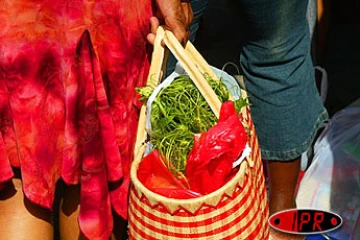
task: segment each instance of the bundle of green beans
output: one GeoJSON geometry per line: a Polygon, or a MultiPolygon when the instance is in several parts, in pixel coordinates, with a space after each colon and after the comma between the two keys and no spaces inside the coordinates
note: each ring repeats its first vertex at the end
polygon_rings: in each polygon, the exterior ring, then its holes
{"type": "MultiPolygon", "coordinates": [[[[172,83],[160,91],[151,106],[151,114],[150,118],[152,129],[149,133],[150,139],[154,149],[158,149],[161,154],[165,156],[168,162],[168,169],[178,174],[184,174],[185,170],[187,157],[194,144],[194,134],[206,131],[217,123],[217,119],[209,105],[188,75],[180,75],[174,79],[172,83]]],[[[230,92],[221,80],[216,81],[207,76],[205,76],[210,85],[215,92],[221,102],[229,101],[230,92]]],[[[151,90],[148,88],[136,89],[145,99],[150,96],[151,90]]],[[[235,101],[235,105],[238,111],[243,106],[247,104],[246,100],[241,98],[235,101]]]]}

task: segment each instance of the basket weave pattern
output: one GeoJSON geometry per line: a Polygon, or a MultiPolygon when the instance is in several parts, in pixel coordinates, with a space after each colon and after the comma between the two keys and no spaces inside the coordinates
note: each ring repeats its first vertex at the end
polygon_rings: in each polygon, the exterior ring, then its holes
{"type": "Polygon", "coordinates": [[[139,163],[135,160],[132,167],[136,169],[131,173],[132,185],[130,190],[129,209],[129,239],[172,239],[176,240],[187,239],[212,239],[216,240],[223,239],[268,239],[269,231],[267,220],[269,216],[266,190],[260,151],[256,134],[248,106],[247,110],[242,113],[244,118],[243,123],[249,130],[249,145],[252,150],[250,156],[242,163],[236,176],[221,188],[211,194],[198,198],[183,200],[166,198],[152,192],[147,189],[137,180],[136,173],[139,163]]]}

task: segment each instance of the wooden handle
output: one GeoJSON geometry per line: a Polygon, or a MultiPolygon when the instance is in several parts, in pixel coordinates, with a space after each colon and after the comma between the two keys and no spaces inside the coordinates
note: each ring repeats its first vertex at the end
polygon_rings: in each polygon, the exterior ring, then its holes
{"type": "MultiPolygon", "coordinates": [[[[188,41],[185,48],[178,41],[171,31],[165,30],[160,26],[157,30],[156,36],[154,42],[152,57],[146,85],[154,89],[160,82],[162,78],[166,63],[166,50],[162,44],[163,39],[165,44],[170,50],[183,67],[208,103],[216,117],[219,118],[221,102],[203,75],[208,74],[213,80],[219,80],[216,74],[206,61],[196,49],[190,41],[188,41]]],[[[146,105],[143,104],[140,111],[139,121],[137,133],[137,137],[134,150],[135,156],[142,156],[145,150],[145,143],[147,135],[145,127],[146,123],[146,105]]]]}
{"type": "Polygon", "coordinates": [[[188,41],[185,47],[185,51],[192,59],[197,68],[199,69],[202,74],[207,74],[214,80],[218,81],[219,79],[217,75],[206,61],[196,49],[190,41],[188,41]]]}
{"type": "Polygon", "coordinates": [[[146,85],[155,88],[160,82],[162,78],[164,70],[165,62],[167,61],[164,61],[165,57],[165,49],[162,45],[161,43],[164,37],[165,31],[164,33],[164,28],[160,27],[157,30],[156,37],[154,41],[153,50],[149,72],[146,85]]]}
{"type": "MultiPolygon", "coordinates": [[[[160,82],[165,68],[165,63],[164,59],[166,58],[165,49],[161,43],[164,37],[165,33],[163,27],[158,27],[156,37],[154,41],[152,57],[151,63],[147,80],[146,85],[154,89],[160,82]]],[[[134,154],[135,158],[142,158],[145,151],[146,145],[146,141],[147,135],[145,125],[146,127],[146,103],[141,106],[139,117],[135,146],[134,147],[134,154]]]]}
{"type": "Polygon", "coordinates": [[[213,112],[218,119],[219,117],[221,103],[214,91],[209,84],[202,73],[198,69],[194,63],[191,57],[186,53],[184,49],[179,42],[171,32],[165,29],[165,34],[164,41],[166,45],[174,55],[188,74],[205,99],[208,103],[213,112]]]}

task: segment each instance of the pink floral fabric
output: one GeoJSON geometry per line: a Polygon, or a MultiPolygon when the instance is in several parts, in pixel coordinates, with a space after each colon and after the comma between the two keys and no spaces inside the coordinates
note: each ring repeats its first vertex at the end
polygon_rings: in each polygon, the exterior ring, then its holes
{"type": "Polygon", "coordinates": [[[149,66],[149,49],[146,41],[152,9],[151,0],[108,0],[104,1],[68,0],[6,0],[0,2],[0,186],[13,177],[12,167],[17,167],[21,169],[24,193],[33,202],[47,208],[51,209],[54,200],[55,184],[62,177],[67,184],[81,184],[81,205],[79,219],[81,230],[89,239],[105,239],[110,236],[112,227],[111,207],[123,217],[127,218],[127,195],[130,182],[129,175],[130,164],[132,159],[140,104],[134,88],[144,86],[149,66]]]}

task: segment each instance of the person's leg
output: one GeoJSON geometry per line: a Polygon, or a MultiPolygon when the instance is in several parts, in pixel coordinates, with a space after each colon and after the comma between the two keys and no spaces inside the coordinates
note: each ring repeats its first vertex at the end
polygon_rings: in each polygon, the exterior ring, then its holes
{"type": "MultiPolygon", "coordinates": [[[[296,207],[295,200],[295,192],[300,166],[300,157],[309,147],[319,126],[328,117],[315,86],[314,72],[310,51],[310,34],[308,22],[306,16],[308,1],[296,0],[292,1],[282,0],[241,0],[240,5],[240,12],[248,28],[247,34],[248,38],[243,48],[240,59],[251,106],[251,110],[259,140],[262,156],[266,160],[268,173],[270,192],[269,196],[270,214],[283,210],[296,207]]],[[[291,236],[279,234],[278,239],[291,239],[291,236]]]]}
{"type": "MultiPolygon", "coordinates": [[[[269,182],[269,202],[270,216],[275,213],[284,210],[292,208],[296,208],[295,195],[296,197],[295,190],[297,185],[301,162],[301,157],[290,161],[267,161],[267,166],[269,182]]],[[[300,235],[292,235],[278,232],[271,228],[270,235],[270,240],[299,240],[304,238],[300,235]]]]}
{"type": "Polygon", "coordinates": [[[59,213],[59,234],[61,240],[84,240],[87,238],[81,233],[78,222],[78,218],[80,207],[80,185],[74,186],[69,186],[65,188],[64,194],[60,202],[59,213]]]}
{"type": "Polygon", "coordinates": [[[21,179],[15,178],[0,192],[0,239],[32,239],[53,240],[53,230],[52,215],[51,211],[43,208],[29,201],[23,194],[21,179]]]}
{"type": "MultiPolygon", "coordinates": [[[[60,240],[86,240],[87,238],[81,233],[78,222],[78,218],[80,207],[80,185],[70,186],[66,187],[64,194],[61,200],[59,211],[59,224],[60,240]]],[[[123,240],[127,239],[127,221],[122,218],[113,211],[114,228],[110,240],[123,240]]]]}
{"type": "Polygon", "coordinates": [[[267,161],[267,167],[270,187],[269,192],[269,204],[270,214],[272,214],[282,210],[296,207],[295,198],[295,189],[298,181],[298,177],[300,168],[300,158],[290,161],[267,161]]]}

